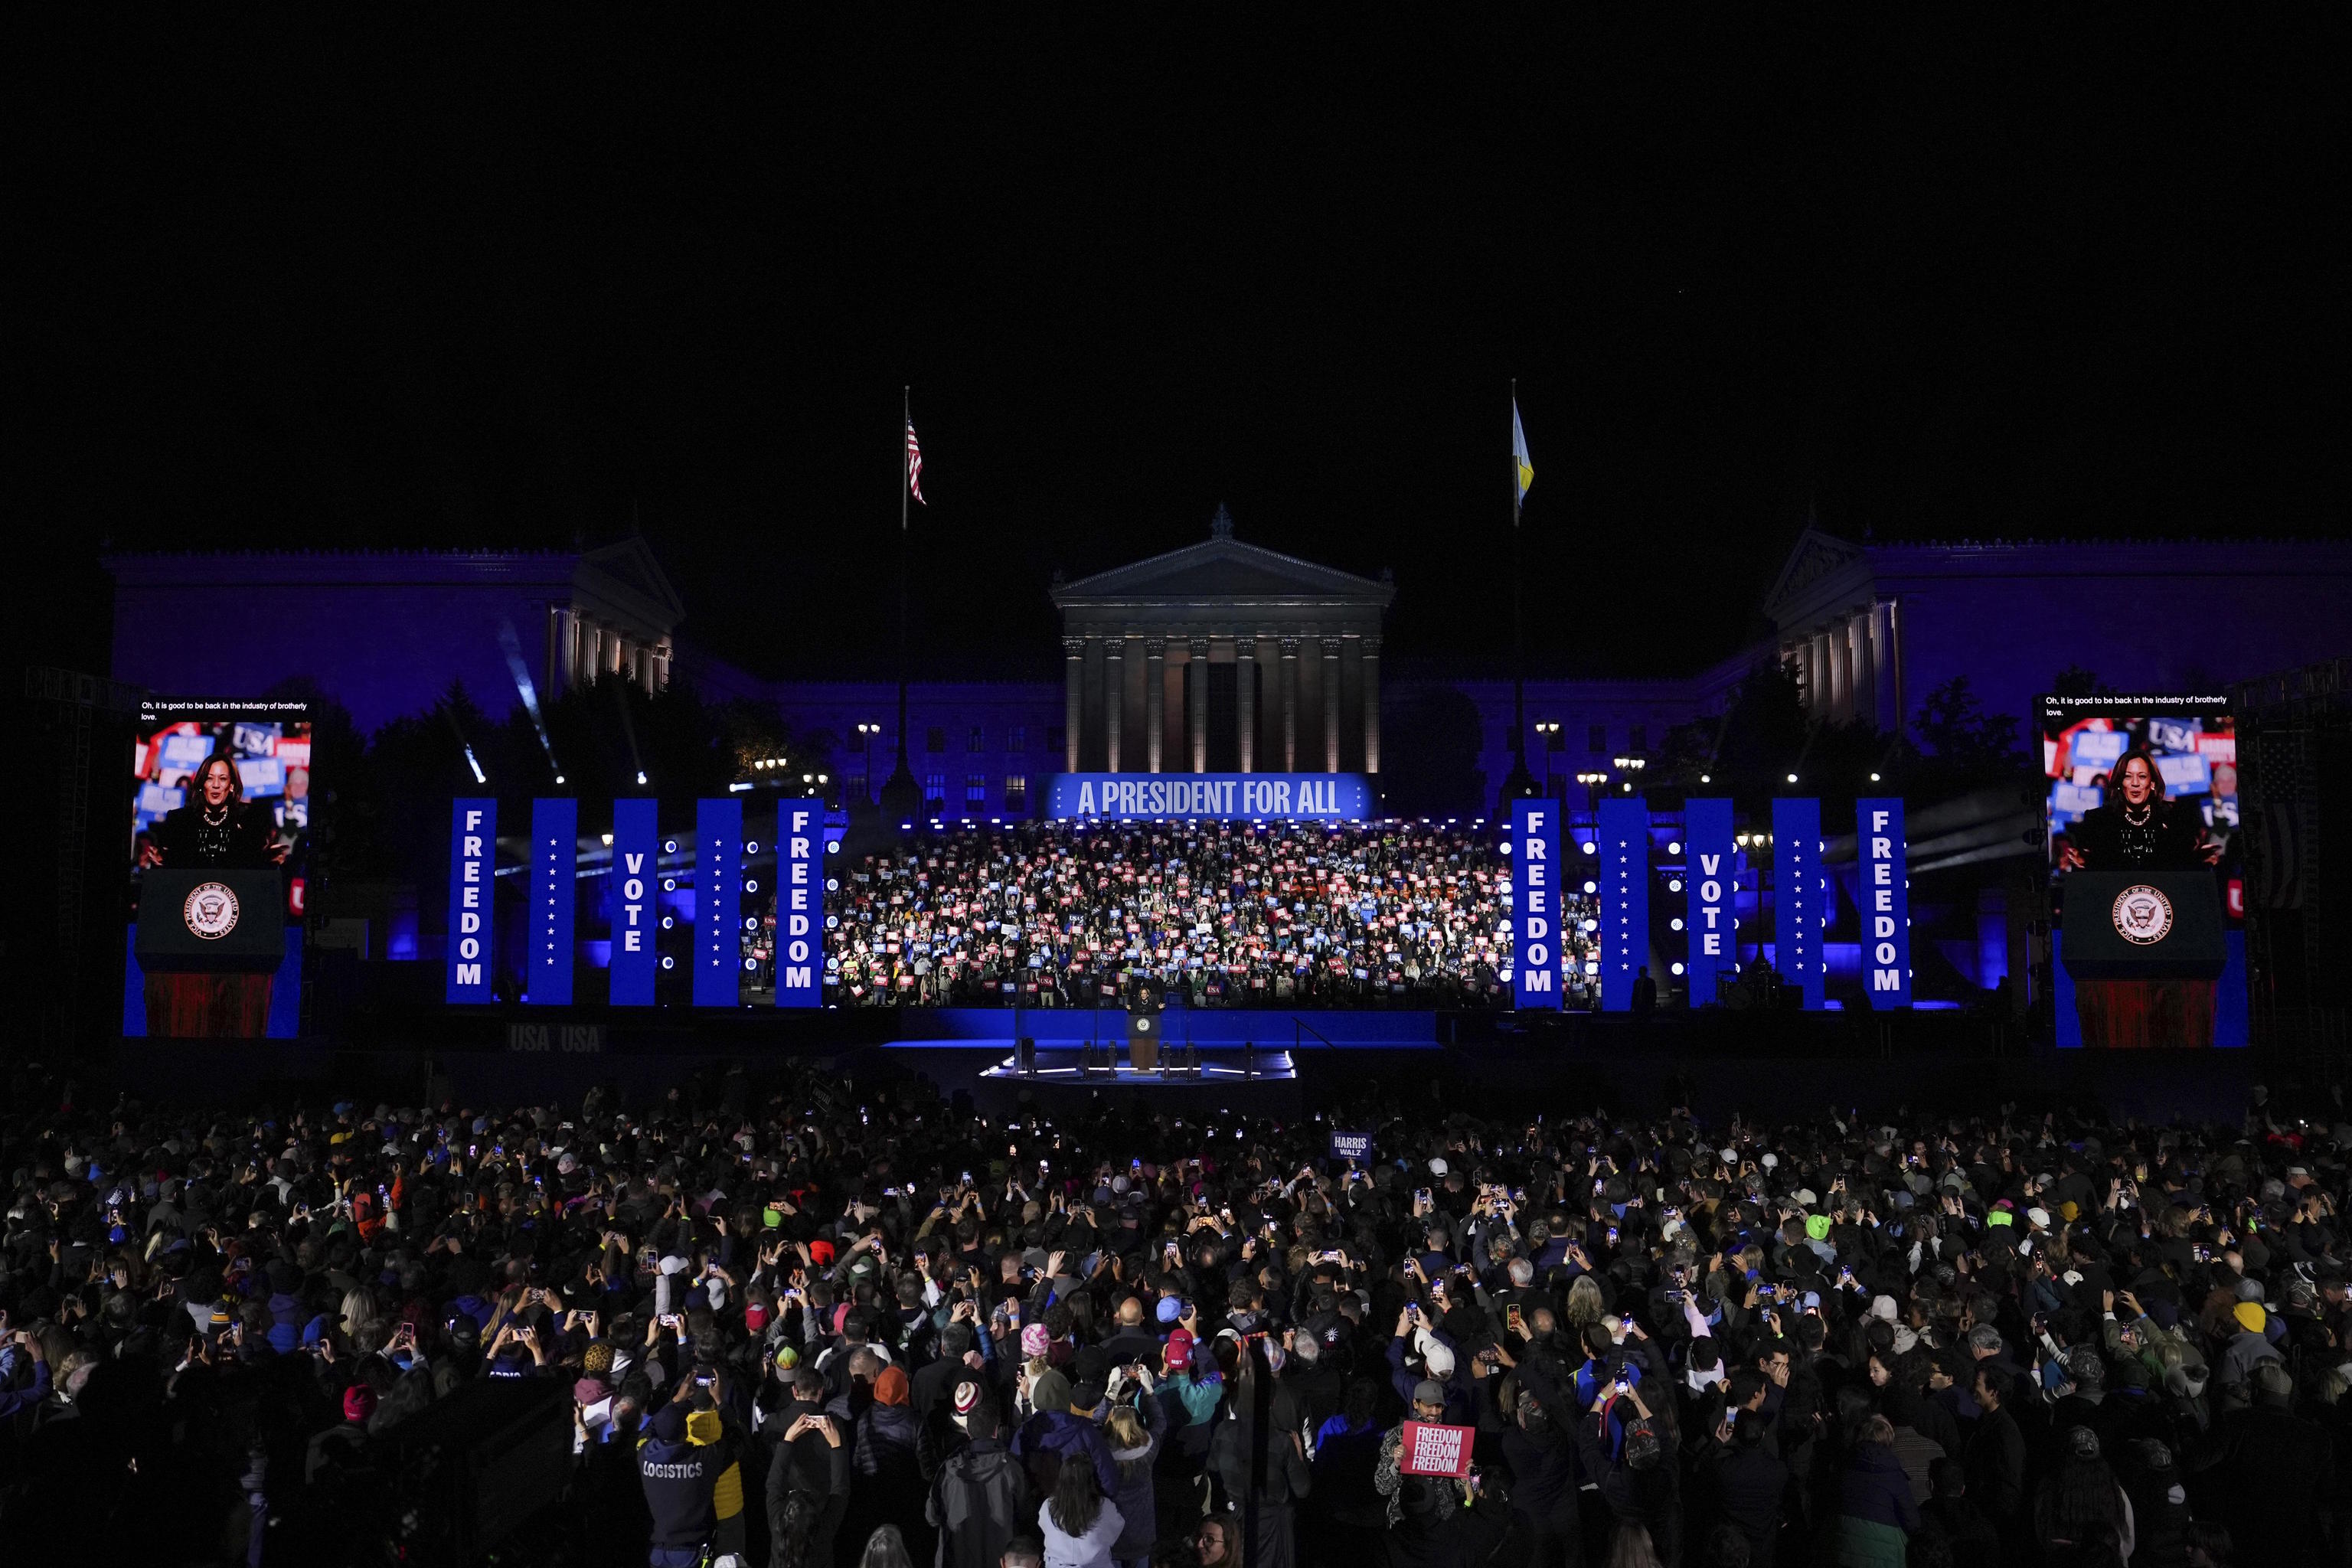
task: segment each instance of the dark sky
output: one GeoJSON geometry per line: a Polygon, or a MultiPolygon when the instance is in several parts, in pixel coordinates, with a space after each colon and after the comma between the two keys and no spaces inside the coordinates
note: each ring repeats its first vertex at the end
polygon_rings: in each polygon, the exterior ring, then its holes
{"type": "Polygon", "coordinates": [[[1397,581],[1395,652],[1481,654],[1508,647],[1507,384],[1516,374],[1538,474],[1525,521],[1534,648],[1579,669],[1672,674],[1734,647],[1807,511],[1853,537],[2307,534],[2345,529],[2342,86],[2316,39],[2109,16],[2097,27],[1873,32],[1719,16],[1636,34],[1440,26],[1370,37],[1276,37],[1228,12],[1115,33],[943,27],[831,39],[788,32],[299,36],[266,30],[20,40],[12,69],[11,511],[58,553],[18,625],[58,615],[102,539],[125,547],[559,545],[644,529],[689,604],[688,634],[763,672],[855,665],[887,647],[899,385],[911,382],[931,505],[916,510],[919,615],[932,655],[1051,668],[1047,583],[1192,542],[1223,500],[1246,539],[1397,581]]]}

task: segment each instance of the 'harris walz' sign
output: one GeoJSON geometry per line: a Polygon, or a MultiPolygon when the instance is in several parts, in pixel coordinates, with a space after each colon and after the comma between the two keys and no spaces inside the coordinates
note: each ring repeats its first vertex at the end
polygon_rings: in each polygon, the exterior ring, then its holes
{"type": "Polygon", "coordinates": [[[1372,816],[1373,795],[1366,776],[1353,773],[1066,773],[1051,777],[1047,795],[1048,816],[1054,819],[1203,819],[1364,821],[1372,816]]]}

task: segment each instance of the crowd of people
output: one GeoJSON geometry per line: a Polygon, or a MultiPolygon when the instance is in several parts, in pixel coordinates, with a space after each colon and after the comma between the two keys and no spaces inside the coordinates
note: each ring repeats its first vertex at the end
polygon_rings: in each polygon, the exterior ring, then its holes
{"type": "MultiPolygon", "coordinates": [[[[1181,823],[963,826],[943,832],[918,847],[866,857],[832,876],[826,904],[826,1000],[849,1005],[1120,1005],[1134,981],[1149,975],[1192,1006],[1508,1006],[1508,867],[1483,828],[1462,824],[1274,825],[1181,823]]],[[[1597,902],[1571,890],[1561,920],[1570,1006],[1591,1005],[1597,902]]]]}
{"type": "Polygon", "coordinates": [[[2351,1430],[2345,1107],[2254,1100],[2241,1121],[2160,1128],[2012,1105],[1976,1117],[1834,1109],[1790,1125],[1697,1118],[1684,1105],[1626,1117],[1528,1102],[1486,1118],[1369,1087],[1309,1121],[1151,1115],[1087,1100],[992,1121],[918,1081],[855,1082],[797,1068],[760,1088],[740,1069],[633,1105],[600,1089],[567,1106],[92,1106],[56,1078],[19,1070],[0,1123],[7,1195],[0,1274],[0,1535],[27,1560],[274,1563],[424,1560],[400,1544],[421,1516],[389,1454],[449,1401],[535,1395],[568,1426],[569,1483],[523,1535],[546,1561],[790,1568],[1285,1568],[1312,1565],[1994,1564],[2141,1568],[2343,1563],[2351,1430]],[[1335,1125],[1371,1134],[1362,1163],[1327,1158],[1335,1125]]]}

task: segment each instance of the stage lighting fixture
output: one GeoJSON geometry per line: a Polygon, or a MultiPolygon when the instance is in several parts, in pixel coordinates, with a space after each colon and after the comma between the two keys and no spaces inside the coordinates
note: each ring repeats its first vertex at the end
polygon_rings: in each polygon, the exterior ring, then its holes
{"type": "Polygon", "coordinates": [[[1679,892],[1683,890],[1683,884],[1680,879],[1674,879],[1669,881],[1668,889],[1669,892],[1679,892]]]}
{"type": "Polygon", "coordinates": [[[661,962],[663,970],[670,970],[675,968],[675,959],[671,956],[665,955],[661,962]]]}
{"type": "Polygon", "coordinates": [[[1670,841],[1667,847],[1668,855],[1681,855],[1683,847],[1679,841],[1670,841]]]}
{"type": "Polygon", "coordinates": [[[1873,772],[1870,775],[1870,781],[1874,784],[1881,781],[1881,774],[1876,772],[1873,772]]]}
{"type": "Polygon", "coordinates": [[[1676,962],[1670,964],[1671,973],[1681,976],[1685,972],[1685,965],[1680,962],[1676,962]]]}
{"type": "Polygon", "coordinates": [[[1711,775],[1703,773],[1700,776],[1700,781],[1703,784],[1711,784],[1711,775]]]}
{"type": "Polygon", "coordinates": [[[1589,895],[1597,893],[1597,881],[1588,880],[1582,884],[1582,891],[1589,895]]]}
{"type": "Polygon", "coordinates": [[[557,773],[554,778],[554,782],[559,787],[566,784],[567,781],[564,775],[561,773],[557,773]]]}
{"type": "Polygon", "coordinates": [[[601,836],[601,842],[605,847],[610,847],[614,842],[614,836],[610,833],[606,833],[601,836]]]}
{"type": "Polygon", "coordinates": [[[1670,930],[1680,931],[1684,929],[1684,921],[1677,916],[1670,921],[1670,930]]]}
{"type": "Polygon", "coordinates": [[[1790,784],[1796,784],[1799,781],[1799,775],[1795,773],[1790,773],[1786,775],[1786,782],[1790,784]]]}
{"type": "Polygon", "coordinates": [[[665,841],[664,846],[664,853],[677,854],[679,848],[679,842],[673,837],[665,841]]]}

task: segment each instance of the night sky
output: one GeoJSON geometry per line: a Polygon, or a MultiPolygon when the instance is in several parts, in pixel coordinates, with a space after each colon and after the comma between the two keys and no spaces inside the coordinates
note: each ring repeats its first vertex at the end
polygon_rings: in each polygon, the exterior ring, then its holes
{"type": "Polygon", "coordinates": [[[1882,33],[1762,26],[1754,11],[1636,35],[1441,28],[1370,39],[1276,37],[1232,12],[1112,34],[945,27],[931,20],[852,39],[765,32],[316,37],[264,29],[22,40],[12,52],[11,510],[57,568],[15,577],[13,627],[52,638],[47,662],[102,660],[83,588],[98,548],[557,546],[645,532],[688,603],[686,634],[765,674],[870,667],[888,647],[900,385],[911,382],[930,506],[915,510],[918,617],[932,660],[1052,674],[1051,571],[1079,574],[1199,540],[1222,500],[1245,539],[1398,582],[1392,652],[1488,655],[1508,648],[1507,384],[1516,375],[1538,476],[1524,518],[1534,650],[1543,664],[1594,673],[1682,673],[1737,647],[1807,512],[1849,537],[2304,535],[2345,530],[2342,83],[2314,39],[2110,15],[2098,28],[1882,33]]]}

